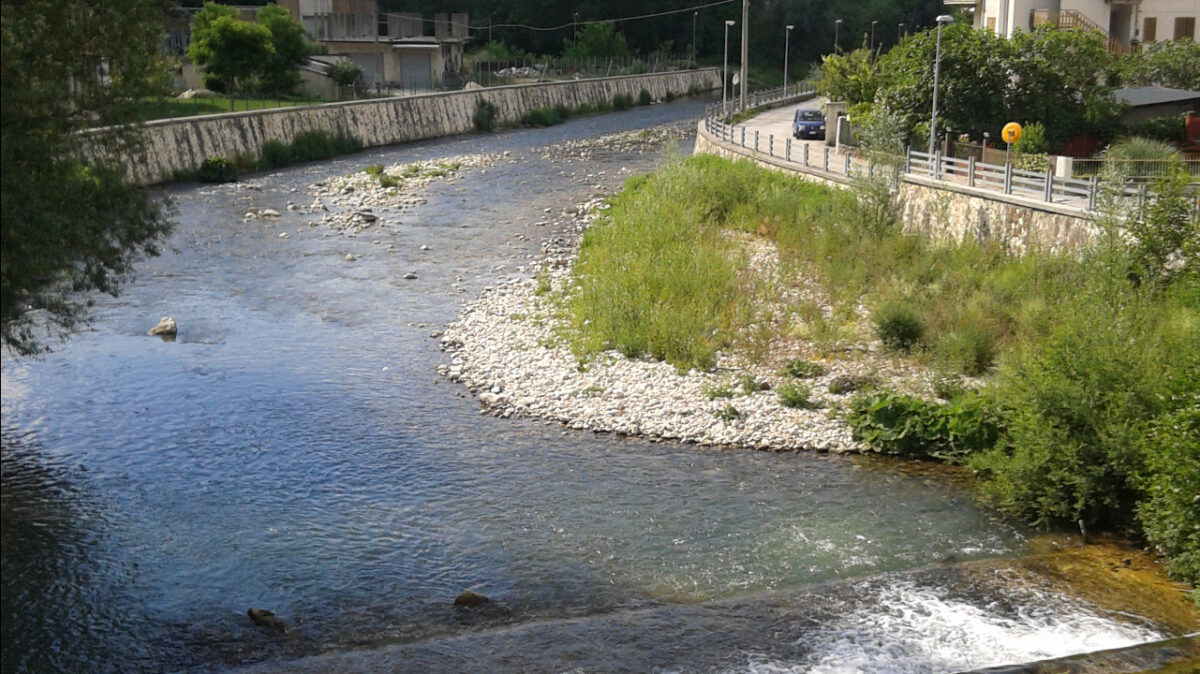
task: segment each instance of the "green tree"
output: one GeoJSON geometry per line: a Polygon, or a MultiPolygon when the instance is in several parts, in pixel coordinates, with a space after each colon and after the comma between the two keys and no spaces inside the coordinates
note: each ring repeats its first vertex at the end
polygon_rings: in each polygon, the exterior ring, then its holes
{"type": "Polygon", "coordinates": [[[831,101],[839,101],[854,104],[874,101],[876,92],[880,82],[875,60],[871,51],[866,49],[859,49],[845,54],[831,54],[823,57],[819,76],[815,84],[818,91],[831,101]]]}
{"type": "Polygon", "coordinates": [[[310,41],[303,28],[285,9],[276,5],[268,5],[259,10],[256,15],[256,22],[270,31],[273,54],[262,63],[259,70],[262,78],[262,84],[267,91],[278,93],[290,93],[296,90],[300,83],[298,69],[315,51],[315,45],[310,41]]]}
{"type": "Polygon", "coordinates": [[[576,40],[563,39],[563,56],[568,59],[601,58],[620,58],[628,55],[628,48],[622,35],[614,31],[613,24],[609,22],[589,24],[579,29],[576,40]]]}
{"type": "Polygon", "coordinates": [[[1127,86],[1161,86],[1195,91],[1200,90],[1200,44],[1186,38],[1178,41],[1160,41],[1146,45],[1141,53],[1131,53],[1123,57],[1119,63],[1120,81],[1127,86]]]}
{"type": "Polygon", "coordinates": [[[100,291],[115,294],[140,254],[157,255],[160,238],[169,230],[168,208],[143,188],[126,182],[122,168],[112,158],[137,146],[136,127],[119,125],[136,119],[136,104],[161,78],[162,0],[126,0],[120,4],[82,0],[3,0],[0,28],[2,35],[0,157],[0,212],[3,221],[0,248],[0,333],[4,346],[21,355],[45,350],[48,336],[63,337],[85,319],[89,293],[100,291]],[[100,130],[84,131],[91,124],[104,125],[100,130]]]}
{"type": "Polygon", "coordinates": [[[235,12],[209,1],[193,19],[191,42],[188,49],[188,56],[228,91],[254,74],[275,55],[271,32],[266,26],[239,20],[235,12]]]}
{"type": "Polygon", "coordinates": [[[327,75],[339,86],[339,92],[344,88],[353,85],[361,79],[364,71],[361,66],[350,60],[346,59],[339,59],[327,67],[327,75]]]}

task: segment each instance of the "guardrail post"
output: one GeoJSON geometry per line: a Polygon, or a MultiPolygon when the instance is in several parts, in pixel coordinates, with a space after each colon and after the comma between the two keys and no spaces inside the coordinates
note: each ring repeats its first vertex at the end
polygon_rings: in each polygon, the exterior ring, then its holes
{"type": "Polygon", "coordinates": [[[973,187],[975,186],[975,159],[973,155],[968,157],[968,186],[973,187]]]}
{"type": "Polygon", "coordinates": [[[755,129],[754,132],[754,151],[757,152],[759,151],[759,130],[755,129]]]}
{"type": "Polygon", "coordinates": [[[1138,204],[1139,220],[1144,219],[1147,199],[1147,189],[1145,184],[1141,184],[1139,187],[1138,200],[1138,204]]]}
{"type": "Polygon", "coordinates": [[[740,144],[743,149],[746,145],[746,131],[745,127],[741,127],[741,139],[740,144]]]}
{"type": "Polygon", "coordinates": [[[1053,179],[1054,175],[1052,169],[1048,167],[1045,172],[1044,197],[1044,201],[1048,203],[1052,202],[1053,179]]]}
{"type": "Polygon", "coordinates": [[[1088,210],[1095,210],[1096,205],[1098,186],[1098,177],[1093,175],[1090,179],[1090,183],[1088,193],[1088,210]]]}
{"type": "Polygon", "coordinates": [[[911,173],[912,169],[912,149],[911,145],[907,145],[905,152],[905,165],[904,172],[907,174],[911,173]]]}
{"type": "Polygon", "coordinates": [[[805,167],[809,167],[809,153],[810,147],[807,143],[802,146],[802,160],[805,167]]]}
{"type": "Polygon", "coordinates": [[[848,178],[851,174],[851,158],[849,154],[844,156],[844,173],[848,178]]]}
{"type": "Polygon", "coordinates": [[[769,156],[774,156],[773,152],[774,148],[774,138],[773,134],[769,134],[769,141],[768,150],[769,156]]]}
{"type": "Polygon", "coordinates": [[[785,161],[791,162],[792,144],[792,138],[788,137],[785,141],[785,161]]]}
{"type": "Polygon", "coordinates": [[[828,146],[823,146],[823,162],[822,166],[824,171],[827,172],[829,171],[829,150],[828,146]]]}
{"type": "Polygon", "coordinates": [[[1012,189],[1013,167],[1011,163],[1005,163],[1004,186],[1004,194],[1012,194],[1012,189]]]}
{"type": "Polygon", "coordinates": [[[940,180],[942,171],[941,162],[942,164],[942,155],[940,151],[935,152],[932,168],[934,180],[940,180]]]}

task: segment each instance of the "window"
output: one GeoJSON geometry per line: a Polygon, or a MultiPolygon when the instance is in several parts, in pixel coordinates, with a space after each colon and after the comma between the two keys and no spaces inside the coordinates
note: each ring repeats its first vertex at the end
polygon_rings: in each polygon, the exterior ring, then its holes
{"type": "Polygon", "coordinates": [[[1145,17],[1144,22],[1142,41],[1146,43],[1150,43],[1156,41],[1156,27],[1157,21],[1156,17],[1145,17]]]}
{"type": "Polygon", "coordinates": [[[377,14],[377,35],[380,37],[389,37],[389,20],[387,15],[383,13],[377,14]]]}
{"type": "Polygon", "coordinates": [[[1180,17],[1174,19],[1174,39],[1179,40],[1185,38],[1194,38],[1196,17],[1180,17]]]}

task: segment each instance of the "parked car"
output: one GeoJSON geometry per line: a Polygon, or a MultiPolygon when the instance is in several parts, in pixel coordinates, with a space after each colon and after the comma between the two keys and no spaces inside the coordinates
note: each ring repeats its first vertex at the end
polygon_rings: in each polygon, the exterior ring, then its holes
{"type": "Polygon", "coordinates": [[[797,139],[818,139],[823,140],[825,136],[825,118],[818,109],[801,108],[796,110],[793,125],[793,136],[797,139]]]}

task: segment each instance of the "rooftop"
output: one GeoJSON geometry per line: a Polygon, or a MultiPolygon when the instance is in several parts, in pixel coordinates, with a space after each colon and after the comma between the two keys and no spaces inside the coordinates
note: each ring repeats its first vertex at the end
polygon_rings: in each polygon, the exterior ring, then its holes
{"type": "Polygon", "coordinates": [[[1144,86],[1140,87],[1130,87],[1114,90],[1115,95],[1118,101],[1129,104],[1135,107],[1193,100],[1200,101],[1200,91],[1194,91],[1154,86],[1144,86]]]}

